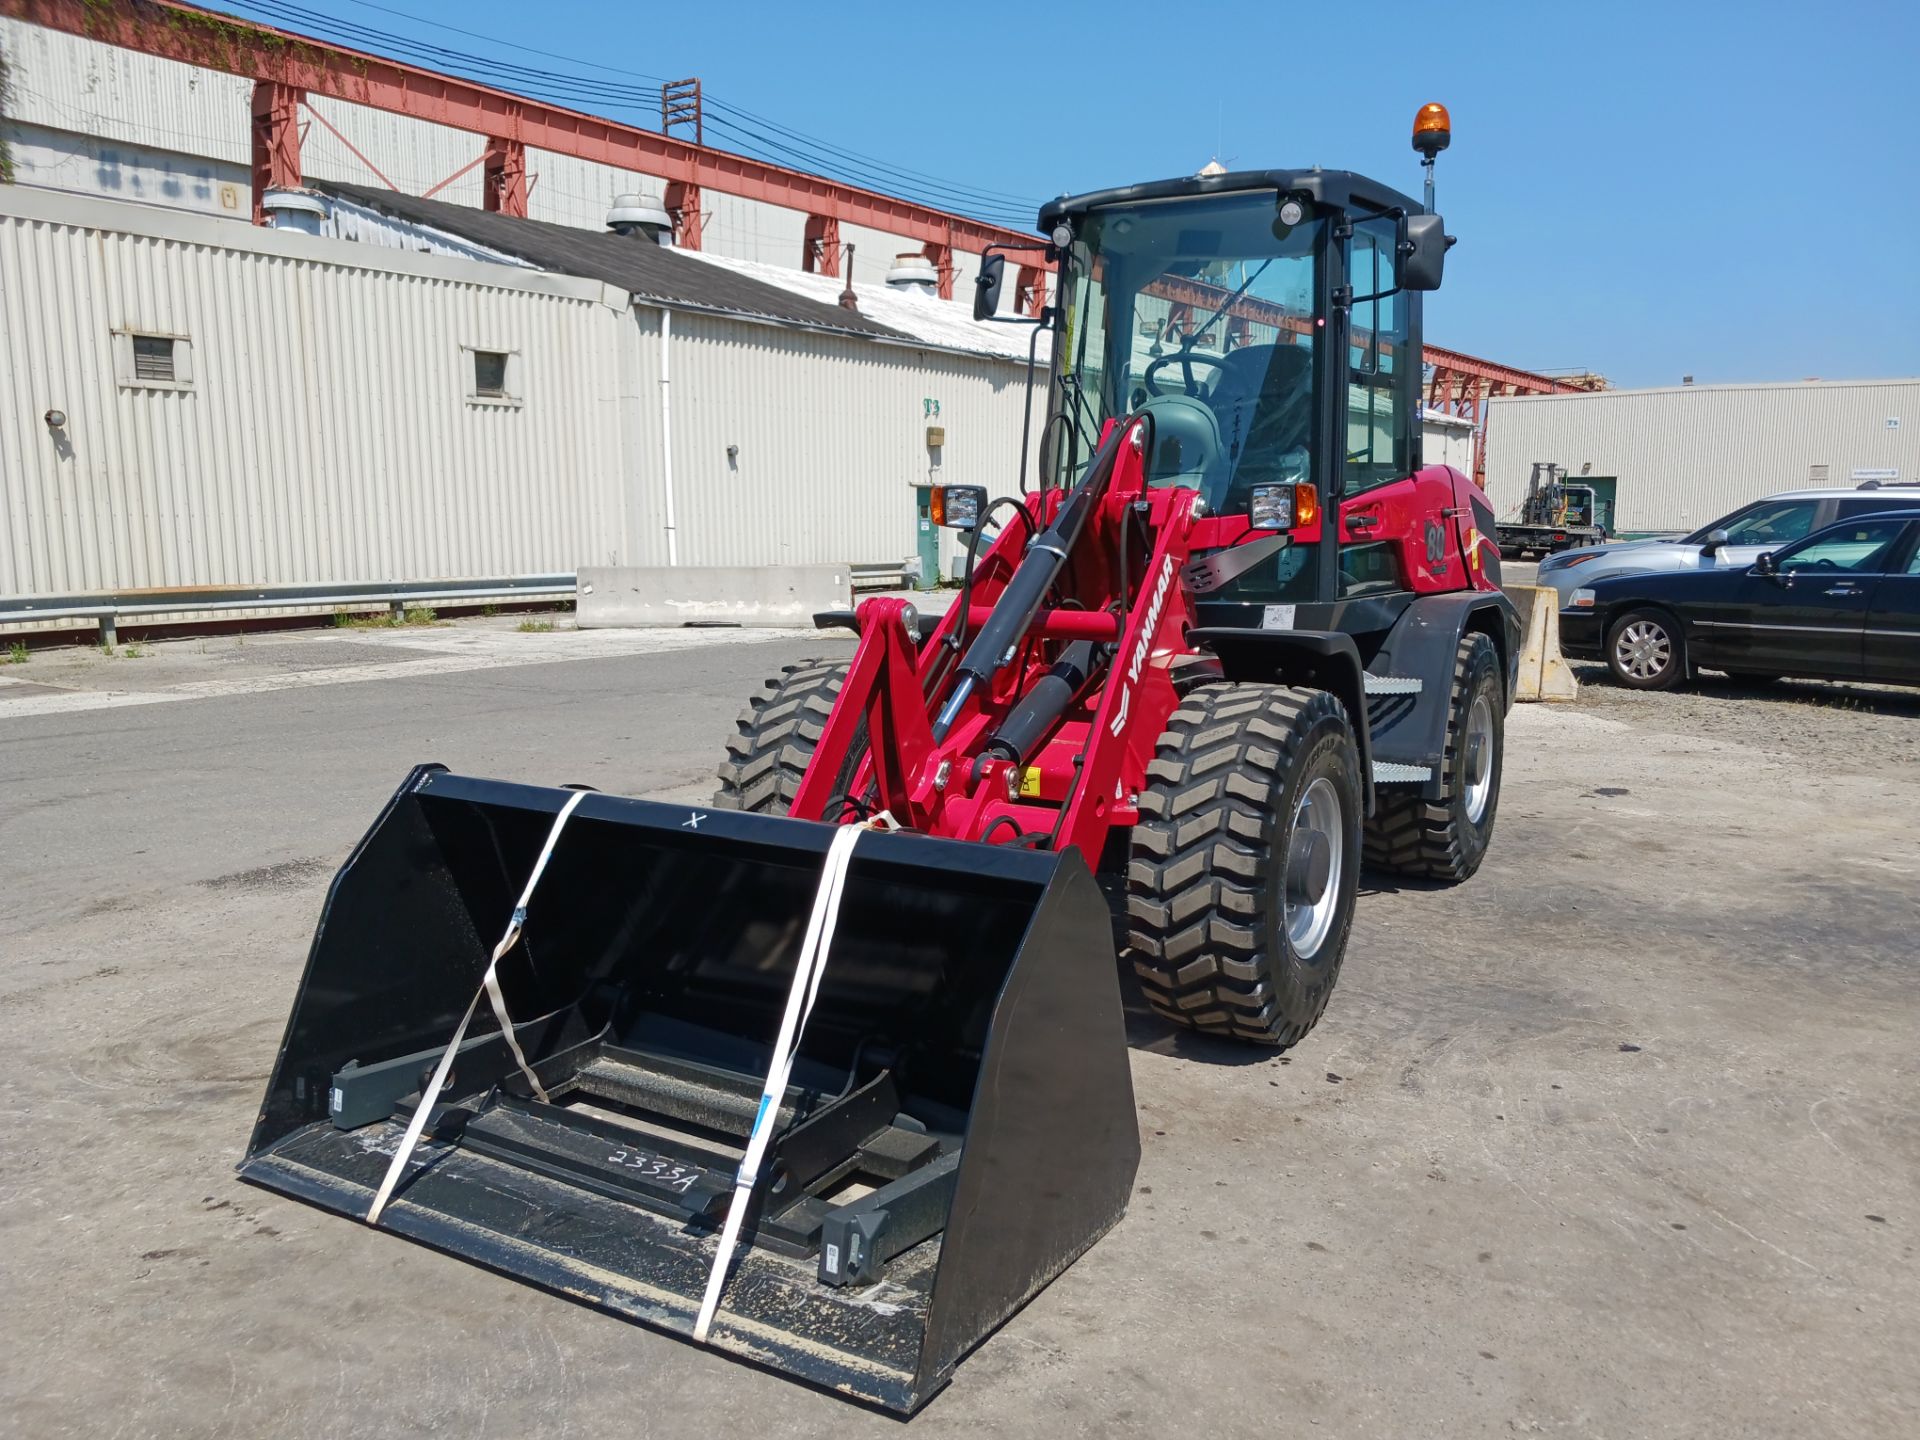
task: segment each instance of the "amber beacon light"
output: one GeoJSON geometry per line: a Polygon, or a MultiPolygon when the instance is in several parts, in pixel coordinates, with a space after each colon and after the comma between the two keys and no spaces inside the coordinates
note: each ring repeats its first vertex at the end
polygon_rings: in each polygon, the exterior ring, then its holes
{"type": "Polygon", "coordinates": [[[1412,147],[1430,161],[1450,144],[1451,134],[1450,116],[1445,106],[1437,102],[1431,102],[1422,106],[1416,114],[1413,126],[1412,147]]]}

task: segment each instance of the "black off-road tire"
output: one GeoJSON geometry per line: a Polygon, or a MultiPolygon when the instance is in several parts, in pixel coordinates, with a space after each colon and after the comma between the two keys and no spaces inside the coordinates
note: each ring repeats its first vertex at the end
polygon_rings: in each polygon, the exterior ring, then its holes
{"type": "Polygon", "coordinates": [[[1191,1029],[1283,1048],[1300,1041],[1318,1021],[1334,988],[1352,921],[1358,878],[1362,798],[1357,745],[1348,715],[1338,700],[1326,692],[1263,684],[1211,683],[1185,695],[1158,743],[1132,834],[1128,881],[1129,945],[1145,999],[1164,1018],[1191,1029]],[[1308,958],[1297,953],[1286,932],[1285,882],[1297,808],[1316,779],[1327,779],[1339,805],[1336,867],[1320,892],[1336,900],[1328,927],[1308,958]]]}
{"type": "Polygon", "coordinates": [[[1444,797],[1430,801],[1416,789],[1376,786],[1375,813],[1365,829],[1365,856],[1368,867],[1398,875],[1451,882],[1463,881],[1476,873],[1488,848],[1498,808],[1504,753],[1505,702],[1498,653],[1489,636],[1475,631],[1463,637],[1456,651],[1442,769],[1444,797]],[[1476,697],[1485,701],[1490,711],[1492,744],[1490,787],[1477,821],[1469,805],[1468,727],[1476,697]]]}
{"type": "MultiPolygon", "coordinates": [[[[783,667],[781,674],[764,682],[768,695],[752,697],[736,719],[736,734],[727,740],[728,759],[717,770],[720,785],[713,802],[716,807],[785,816],[794,800],[844,682],[847,666],[844,662],[814,659],[783,667]]],[[[864,720],[835,788],[842,793],[866,748],[864,720]]]]}

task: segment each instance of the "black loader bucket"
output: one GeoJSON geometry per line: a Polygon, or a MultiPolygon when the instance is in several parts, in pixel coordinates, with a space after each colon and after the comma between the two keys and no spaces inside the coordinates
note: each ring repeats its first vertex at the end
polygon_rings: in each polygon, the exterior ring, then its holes
{"type": "MultiPolygon", "coordinates": [[[[1108,908],[1080,856],[871,831],[855,843],[815,1002],[766,1133],[771,1135],[706,1340],[714,1347],[902,1413],[919,1408],[968,1351],[1121,1218],[1139,1155],[1108,908]]],[[[524,1070],[483,998],[377,1225],[634,1321],[690,1336],[710,1282],[835,826],[588,794],[564,822],[498,979],[524,1070]]],[[[562,811],[577,792],[473,779],[422,766],[409,777],[334,880],[241,1175],[255,1183],[352,1217],[365,1218],[562,811]]]]}

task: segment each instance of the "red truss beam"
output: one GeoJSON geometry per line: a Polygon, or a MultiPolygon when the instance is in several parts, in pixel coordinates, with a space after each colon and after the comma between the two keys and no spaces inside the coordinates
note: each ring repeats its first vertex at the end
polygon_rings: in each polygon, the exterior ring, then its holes
{"type": "MultiPolygon", "coordinates": [[[[695,192],[703,188],[887,232],[924,245],[981,252],[990,244],[1028,242],[1032,236],[867,189],[530,99],[458,78],[167,0],[0,0],[0,14],[125,48],[456,128],[486,137],[652,175],[695,192]]],[[[512,203],[511,165],[502,164],[501,209],[512,203]]],[[[688,220],[697,229],[697,207],[688,220]]]]}
{"type": "Polygon", "coordinates": [[[1575,387],[1549,377],[1502,365],[1457,352],[1430,345],[1423,346],[1426,363],[1435,367],[1435,387],[1443,373],[1456,380],[1471,378],[1503,386],[1500,393],[1519,394],[1540,394],[1575,391],[1575,387]]]}
{"type": "Polygon", "coordinates": [[[265,224],[264,194],[269,189],[301,187],[302,177],[298,113],[304,97],[298,89],[274,82],[255,83],[251,105],[253,224],[265,224]]]}
{"type": "Polygon", "coordinates": [[[831,216],[810,215],[806,221],[803,243],[802,266],[804,271],[839,279],[841,262],[841,243],[839,221],[831,216]]]}

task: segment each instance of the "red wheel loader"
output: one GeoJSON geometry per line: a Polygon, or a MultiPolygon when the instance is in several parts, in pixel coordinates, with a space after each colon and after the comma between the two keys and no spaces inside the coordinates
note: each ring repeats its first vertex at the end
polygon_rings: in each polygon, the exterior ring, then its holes
{"type": "MultiPolygon", "coordinates": [[[[789,668],[739,719],[714,806],[694,808],[461,777],[428,765],[410,775],[334,881],[242,1175],[634,1320],[908,1414],[942,1385],[964,1355],[1122,1216],[1139,1159],[1111,914],[1094,870],[1124,871],[1132,966],[1148,1004],[1173,1024],[1275,1047],[1298,1042],[1325,1012],[1345,952],[1361,864],[1454,881],[1474,873],[1494,824],[1519,625],[1497,581],[1494,515],[1465,476],[1420,462],[1421,293],[1438,286],[1448,240],[1431,210],[1358,174],[1310,170],[1230,173],[1140,185],[1055,201],[1039,217],[1059,296],[1038,323],[1052,335],[1050,404],[1033,483],[1003,499],[949,487],[934,502],[972,554],[960,600],[936,622],[887,597],[819,619],[857,632],[851,657],[789,668]]],[[[994,314],[1003,257],[984,262],[976,313],[994,314]]]]}

